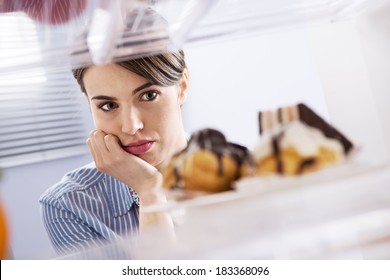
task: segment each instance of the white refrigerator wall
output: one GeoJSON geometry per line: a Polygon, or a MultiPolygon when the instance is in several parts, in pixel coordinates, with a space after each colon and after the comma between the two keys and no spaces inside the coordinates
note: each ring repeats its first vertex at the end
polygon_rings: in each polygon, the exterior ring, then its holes
{"type": "MultiPolygon", "coordinates": [[[[389,3],[377,8],[369,13],[365,16],[360,18],[357,22],[357,28],[362,48],[363,55],[365,59],[365,63],[374,101],[376,111],[377,109],[380,126],[383,132],[383,140],[385,143],[382,152],[388,160],[390,157],[390,112],[389,108],[390,104],[390,21],[390,3],[389,3]]],[[[377,139],[379,144],[381,139],[377,139]]]]}
{"type": "Polygon", "coordinates": [[[310,36],[319,75],[321,80],[330,117],[333,123],[348,135],[360,148],[359,157],[370,162],[382,161],[390,158],[390,114],[387,108],[390,103],[390,81],[388,77],[390,70],[390,38],[389,34],[390,24],[389,16],[390,10],[388,6],[359,17],[354,21],[349,21],[310,28],[310,36]]]}
{"type": "Polygon", "coordinates": [[[185,126],[189,133],[201,128],[209,127],[218,129],[224,133],[229,141],[237,142],[253,149],[259,137],[258,120],[258,111],[266,109],[272,109],[280,106],[304,102],[328,120],[328,112],[310,43],[309,33],[303,28],[279,32],[275,32],[232,40],[215,42],[185,49],[186,53],[190,76],[190,88],[187,101],[184,105],[184,116],[185,126]]]}

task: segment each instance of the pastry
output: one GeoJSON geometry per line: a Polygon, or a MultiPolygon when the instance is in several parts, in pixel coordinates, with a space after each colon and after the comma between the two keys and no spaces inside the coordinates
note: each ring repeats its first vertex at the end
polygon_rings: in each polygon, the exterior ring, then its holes
{"type": "Polygon", "coordinates": [[[297,175],[318,170],[344,161],[353,148],[353,144],[342,134],[319,116],[304,104],[298,104],[298,105],[282,107],[274,111],[265,111],[259,113],[259,122],[260,140],[253,153],[253,155],[256,165],[256,175],[276,174],[287,175],[297,175]]]}
{"type": "Polygon", "coordinates": [[[183,190],[188,191],[213,193],[225,191],[232,189],[232,183],[250,170],[250,154],[247,148],[227,141],[224,135],[219,131],[212,129],[203,129],[193,133],[186,148],[172,157],[168,163],[162,169],[163,179],[163,186],[170,190],[183,190]]]}

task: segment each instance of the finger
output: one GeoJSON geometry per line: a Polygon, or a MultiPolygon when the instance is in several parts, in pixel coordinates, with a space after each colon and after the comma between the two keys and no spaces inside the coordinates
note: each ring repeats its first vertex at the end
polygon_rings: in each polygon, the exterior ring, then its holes
{"type": "Polygon", "coordinates": [[[91,132],[90,137],[92,141],[92,144],[95,150],[96,151],[100,151],[101,153],[105,153],[109,151],[104,140],[104,138],[107,134],[104,132],[100,130],[95,130],[91,132]]]}
{"type": "Polygon", "coordinates": [[[104,140],[102,140],[104,136],[101,134],[104,132],[98,131],[93,131],[90,133],[90,137],[88,142],[88,146],[96,163],[99,164],[103,162],[104,158],[104,153],[108,152],[107,148],[105,145],[104,140]]]}
{"type": "Polygon", "coordinates": [[[93,158],[95,162],[101,162],[102,158],[102,156],[99,150],[100,149],[97,149],[93,142],[95,142],[90,138],[87,139],[87,144],[93,158]]]}
{"type": "Polygon", "coordinates": [[[124,153],[126,152],[122,149],[119,138],[113,135],[106,135],[104,138],[105,144],[108,150],[112,153],[118,154],[119,153],[124,153]]]}
{"type": "Polygon", "coordinates": [[[94,150],[92,145],[92,141],[91,138],[88,138],[86,142],[92,156],[95,161],[96,159],[96,154],[94,150]]]}

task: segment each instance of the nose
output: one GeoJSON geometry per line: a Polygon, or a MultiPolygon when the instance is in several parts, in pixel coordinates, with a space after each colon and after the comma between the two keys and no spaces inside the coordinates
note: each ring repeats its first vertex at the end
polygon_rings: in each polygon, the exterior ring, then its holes
{"type": "Polygon", "coordinates": [[[123,111],[122,120],[122,132],[127,134],[134,135],[135,135],[138,131],[143,129],[143,123],[140,114],[136,109],[132,108],[132,109],[125,110],[123,111]]]}

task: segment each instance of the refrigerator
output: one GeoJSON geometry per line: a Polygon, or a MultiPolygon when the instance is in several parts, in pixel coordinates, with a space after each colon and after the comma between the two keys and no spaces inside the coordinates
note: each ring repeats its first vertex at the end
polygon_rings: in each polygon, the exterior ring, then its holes
{"type": "Polygon", "coordinates": [[[257,113],[261,111],[303,102],[350,138],[356,146],[356,151],[346,164],[302,177],[246,180],[237,183],[232,191],[147,207],[146,211],[168,211],[173,217],[176,227],[177,242],[173,244],[154,238],[159,232],[151,231],[144,236],[70,256],[77,259],[324,259],[390,259],[390,114],[386,107],[390,102],[390,83],[387,75],[390,71],[390,0],[346,0],[138,0],[26,1],[2,1],[0,5],[0,91],[1,108],[0,165],[2,172],[0,192],[6,236],[2,236],[2,243],[7,245],[6,259],[46,259],[57,258],[46,235],[40,216],[38,199],[41,193],[57,181],[68,171],[92,160],[84,143],[93,124],[84,99],[69,70],[75,67],[109,63],[179,48],[185,51],[190,77],[188,99],[183,107],[184,127],[189,134],[205,127],[219,129],[230,140],[253,149],[259,139],[257,113]]]}

